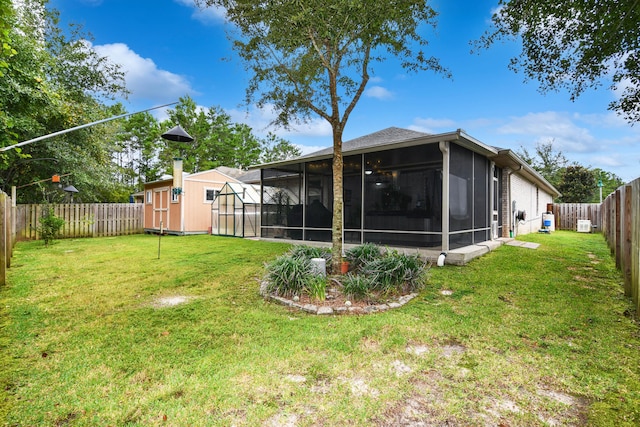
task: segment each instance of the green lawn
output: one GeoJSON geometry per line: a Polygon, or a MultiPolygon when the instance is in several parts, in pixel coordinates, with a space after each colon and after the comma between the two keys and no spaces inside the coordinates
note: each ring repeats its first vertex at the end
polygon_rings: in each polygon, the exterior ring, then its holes
{"type": "Polygon", "coordinates": [[[535,426],[551,425],[636,426],[640,424],[640,336],[631,303],[622,293],[621,276],[601,235],[556,232],[550,235],[529,234],[521,239],[541,243],[537,250],[505,246],[463,267],[431,268],[427,288],[402,308],[372,315],[320,317],[294,311],[264,300],[257,294],[264,263],[288,249],[284,244],[207,236],[163,237],[159,260],[157,235],[59,241],[46,249],[41,242],[19,243],[16,248],[6,287],[0,288],[0,415],[7,426],[136,426],[365,426],[474,425],[535,426]],[[182,296],[186,301],[176,305],[163,304],[182,296]]]}

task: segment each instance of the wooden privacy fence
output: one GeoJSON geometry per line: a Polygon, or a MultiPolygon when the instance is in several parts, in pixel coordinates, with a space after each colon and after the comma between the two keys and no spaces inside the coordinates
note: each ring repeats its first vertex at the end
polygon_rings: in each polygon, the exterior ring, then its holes
{"type": "Polygon", "coordinates": [[[602,231],[616,260],[616,266],[622,271],[624,278],[624,290],[626,295],[632,298],[638,312],[640,313],[640,301],[639,297],[640,291],[640,177],[630,183],[620,187],[603,201],[602,208],[602,231]]]}
{"type": "Polygon", "coordinates": [[[553,204],[552,213],[554,214],[555,228],[558,230],[570,230],[577,231],[577,224],[578,220],[590,220],[592,225],[595,226],[594,231],[599,231],[601,227],[601,204],[597,203],[562,203],[558,204],[553,204]]]}
{"type": "MultiPolygon", "coordinates": [[[[63,238],[99,237],[138,234],[143,232],[144,205],[127,203],[104,203],[102,204],[60,204],[50,205],[53,209],[55,215],[66,220],[59,237],[63,238]]],[[[26,205],[17,205],[15,215],[15,240],[31,240],[40,238],[38,231],[39,220],[47,206],[30,204],[26,205]]]]}

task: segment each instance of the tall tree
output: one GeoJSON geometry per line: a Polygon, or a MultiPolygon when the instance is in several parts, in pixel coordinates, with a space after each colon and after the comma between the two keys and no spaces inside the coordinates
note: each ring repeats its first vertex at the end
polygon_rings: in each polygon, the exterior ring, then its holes
{"type": "Polygon", "coordinates": [[[286,127],[297,120],[308,120],[313,114],[323,118],[331,125],[333,144],[333,180],[332,263],[334,272],[339,269],[342,248],[343,174],[342,140],[344,129],[368,82],[374,64],[385,60],[387,55],[398,57],[402,66],[408,70],[431,70],[448,74],[435,58],[426,56],[422,49],[428,42],[421,34],[425,24],[435,26],[436,13],[426,0],[403,0],[370,2],[346,0],[288,0],[273,2],[258,0],[195,0],[198,4],[224,8],[227,18],[239,31],[232,44],[253,75],[247,90],[247,104],[256,98],[258,106],[273,105],[278,113],[275,123],[286,127]]]}
{"type": "Polygon", "coordinates": [[[611,87],[621,92],[620,98],[610,103],[609,108],[617,112],[630,122],[640,122],[640,24],[640,6],[637,0],[580,0],[560,1],[538,0],[499,0],[499,7],[492,17],[493,27],[478,43],[485,48],[501,38],[521,38],[523,43],[521,56],[512,59],[510,67],[515,70],[523,69],[527,77],[540,81],[542,91],[568,89],[572,101],[588,88],[600,86],[607,79],[612,79],[611,87]]]}
{"type": "Polygon", "coordinates": [[[8,68],[8,59],[18,52],[12,47],[11,34],[12,22],[15,14],[11,0],[0,0],[0,77],[3,77],[4,73],[3,69],[8,68]]]}
{"type": "Polygon", "coordinates": [[[145,182],[153,181],[159,178],[161,174],[161,165],[158,157],[162,143],[160,137],[161,133],[160,124],[148,111],[131,115],[123,121],[121,129],[117,134],[117,149],[115,153],[116,160],[120,169],[123,182],[128,184],[134,192],[142,190],[145,182]]]}
{"type": "Polygon", "coordinates": [[[553,146],[553,140],[545,143],[541,142],[536,144],[535,149],[535,154],[530,153],[523,146],[518,154],[538,172],[550,183],[556,188],[560,182],[561,175],[565,168],[569,162],[561,151],[556,151],[553,146]]]}
{"type": "Polygon", "coordinates": [[[257,137],[252,133],[252,129],[245,124],[233,123],[230,116],[217,106],[206,109],[199,108],[191,97],[185,96],[174,109],[168,111],[169,119],[162,126],[164,132],[179,123],[195,140],[191,143],[165,142],[165,147],[162,151],[161,158],[166,165],[170,164],[172,157],[183,157],[183,163],[184,170],[192,173],[206,170],[221,166],[235,167],[244,169],[253,164],[257,163],[261,153],[261,144],[257,137]]]}
{"type": "Polygon", "coordinates": [[[211,107],[207,109],[198,107],[192,98],[185,95],[174,109],[168,111],[169,119],[160,125],[164,132],[179,123],[195,140],[189,144],[161,141],[162,148],[159,157],[168,172],[173,157],[183,157],[183,169],[191,173],[210,169],[220,166],[225,166],[245,169],[259,162],[266,162],[295,157],[301,154],[300,150],[289,142],[270,133],[265,139],[258,138],[250,127],[245,124],[232,122],[231,116],[218,107],[211,107]]]}
{"type": "Polygon", "coordinates": [[[575,164],[568,166],[563,170],[558,188],[562,194],[561,198],[563,203],[585,203],[590,202],[596,190],[596,181],[593,172],[583,166],[575,164]]]}
{"type": "Polygon", "coordinates": [[[259,159],[261,163],[266,163],[290,159],[301,156],[302,152],[299,148],[282,138],[278,137],[274,134],[270,132],[265,139],[262,140],[262,153],[259,159]]]}
{"type": "MultiPolygon", "coordinates": [[[[78,27],[66,33],[59,29],[57,12],[46,9],[47,0],[24,0],[16,4],[16,13],[10,16],[12,24],[10,38],[14,54],[8,59],[0,87],[0,145],[5,146],[108,117],[110,112],[100,99],[124,93],[123,76],[118,67],[92,50],[85,34],[78,27]]],[[[5,152],[0,161],[0,176],[5,192],[12,185],[19,186],[50,177],[55,172],[73,172],[74,183],[83,183],[83,201],[104,201],[121,196],[122,190],[114,185],[111,160],[112,147],[106,133],[109,126],[102,125],[90,130],[82,130],[5,152]]],[[[26,187],[18,195],[21,202],[37,202],[39,198],[37,187],[26,187]]]]}

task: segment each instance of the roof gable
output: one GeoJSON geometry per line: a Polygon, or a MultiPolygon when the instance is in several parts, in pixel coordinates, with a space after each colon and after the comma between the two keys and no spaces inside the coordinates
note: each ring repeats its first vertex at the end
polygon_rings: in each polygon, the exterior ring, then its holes
{"type": "MultiPolygon", "coordinates": [[[[344,142],[342,143],[343,154],[347,152],[375,147],[381,145],[387,145],[427,136],[430,134],[396,127],[390,127],[385,129],[344,142]]],[[[333,147],[329,147],[301,157],[299,158],[313,157],[333,154],[333,147]]]]}

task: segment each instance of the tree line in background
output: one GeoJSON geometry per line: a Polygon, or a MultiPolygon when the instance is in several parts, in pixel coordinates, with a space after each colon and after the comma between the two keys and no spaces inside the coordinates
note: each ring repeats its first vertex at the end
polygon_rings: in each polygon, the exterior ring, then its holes
{"type": "Polygon", "coordinates": [[[526,148],[522,147],[518,155],[529,164],[563,195],[556,201],[566,203],[600,203],[600,188],[602,188],[603,198],[613,192],[625,182],[613,173],[597,168],[590,168],[568,160],[561,151],[554,151],[553,141],[545,143],[537,143],[534,153],[530,153],[526,148]]]}
{"type": "MultiPolygon", "coordinates": [[[[271,134],[264,138],[257,137],[248,125],[235,123],[220,107],[200,108],[186,95],[169,111],[167,120],[159,121],[149,113],[142,113],[79,130],[0,153],[0,188],[9,194],[12,185],[18,187],[17,198],[19,203],[36,203],[46,201],[61,201],[65,194],[47,180],[55,174],[62,175],[61,186],[72,185],[81,191],[74,198],[85,202],[127,202],[131,194],[141,190],[144,182],[156,180],[165,173],[171,173],[171,158],[180,155],[184,158],[184,171],[197,172],[223,165],[245,169],[252,164],[277,160],[300,155],[299,149],[283,139],[271,134]],[[176,125],[180,125],[196,139],[192,144],[180,144],[162,139],[161,134],[176,125]]],[[[10,0],[0,0],[0,146],[4,147],[66,129],[127,113],[121,103],[107,106],[106,102],[127,94],[122,69],[108,59],[99,55],[91,47],[90,36],[74,25],[66,32],[59,27],[59,17],[56,11],[47,8],[47,0],[27,0],[14,7],[10,0]]]]}

